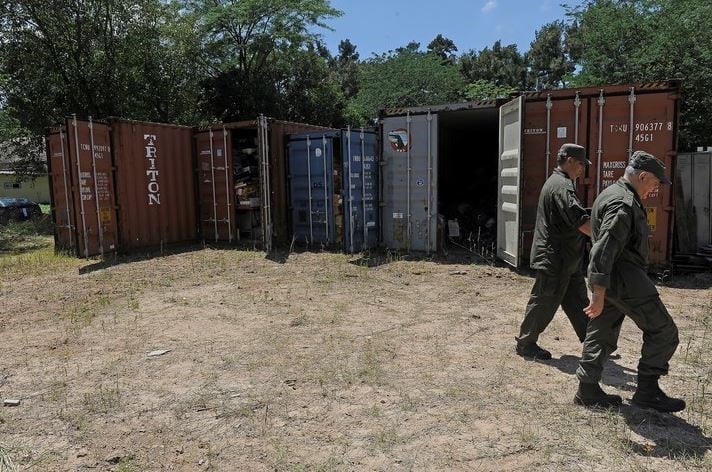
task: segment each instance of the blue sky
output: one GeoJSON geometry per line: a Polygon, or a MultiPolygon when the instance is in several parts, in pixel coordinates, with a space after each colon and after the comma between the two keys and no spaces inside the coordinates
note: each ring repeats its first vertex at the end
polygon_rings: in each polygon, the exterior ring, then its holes
{"type": "MultiPolygon", "coordinates": [[[[521,53],[527,51],[537,29],[551,21],[565,18],[565,10],[560,6],[561,0],[361,0],[331,0],[331,5],[344,13],[342,17],[328,21],[334,31],[319,30],[330,51],[335,54],[340,40],[348,38],[355,45],[362,59],[406,45],[409,41],[419,41],[423,50],[438,33],[453,40],[460,54],[471,49],[480,50],[501,38],[503,45],[515,43],[521,53]]],[[[578,4],[578,0],[568,0],[569,4],[578,4]]]]}

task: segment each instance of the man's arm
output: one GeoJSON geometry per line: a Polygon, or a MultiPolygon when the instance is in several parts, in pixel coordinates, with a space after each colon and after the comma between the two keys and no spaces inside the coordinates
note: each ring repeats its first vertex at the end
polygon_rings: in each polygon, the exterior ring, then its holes
{"type": "Polygon", "coordinates": [[[604,210],[598,238],[591,249],[588,271],[589,283],[593,289],[591,302],[585,310],[589,317],[594,318],[600,314],[603,308],[606,289],[610,288],[613,266],[623,250],[628,240],[632,225],[631,209],[622,203],[609,206],[604,210]]]}

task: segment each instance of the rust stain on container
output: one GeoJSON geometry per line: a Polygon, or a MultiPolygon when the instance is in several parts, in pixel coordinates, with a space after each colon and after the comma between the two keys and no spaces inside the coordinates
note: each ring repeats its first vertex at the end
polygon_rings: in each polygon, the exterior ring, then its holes
{"type": "Polygon", "coordinates": [[[134,121],[110,118],[116,186],[116,203],[118,208],[121,250],[129,250],[197,240],[196,205],[193,166],[192,127],[134,121]]]}

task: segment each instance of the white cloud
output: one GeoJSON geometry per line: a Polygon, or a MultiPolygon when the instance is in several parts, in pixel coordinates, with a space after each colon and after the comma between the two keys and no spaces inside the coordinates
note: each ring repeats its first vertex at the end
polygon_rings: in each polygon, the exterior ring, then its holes
{"type": "Polygon", "coordinates": [[[496,0],[490,0],[482,7],[481,12],[486,13],[493,11],[498,6],[496,0]]]}

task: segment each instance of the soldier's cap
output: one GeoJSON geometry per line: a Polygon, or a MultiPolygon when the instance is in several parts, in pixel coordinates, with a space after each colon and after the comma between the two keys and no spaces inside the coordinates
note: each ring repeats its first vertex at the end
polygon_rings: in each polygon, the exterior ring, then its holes
{"type": "Polygon", "coordinates": [[[630,159],[629,165],[635,169],[649,172],[655,175],[659,179],[661,183],[668,185],[673,184],[665,175],[665,167],[664,163],[651,154],[644,151],[635,151],[632,155],[630,159]]]}
{"type": "Polygon", "coordinates": [[[579,145],[571,143],[564,143],[561,147],[557,155],[562,158],[568,157],[572,157],[582,161],[585,165],[591,165],[591,162],[587,159],[586,154],[585,148],[579,145]]]}

